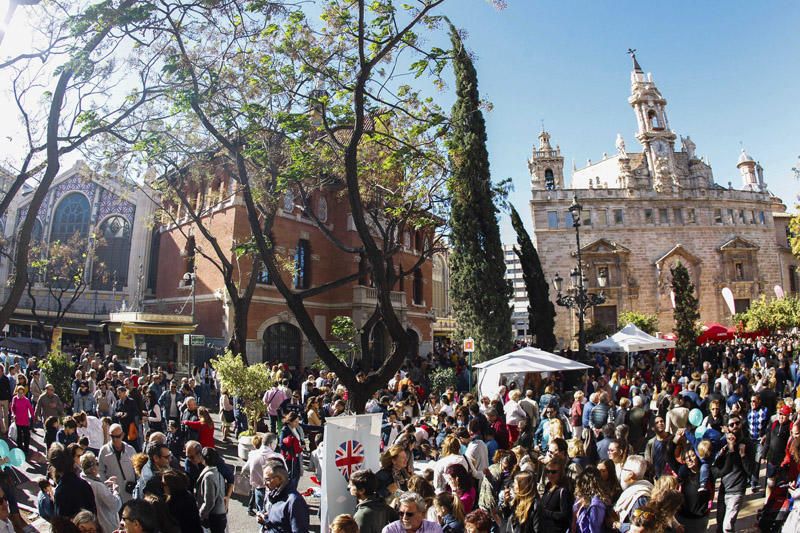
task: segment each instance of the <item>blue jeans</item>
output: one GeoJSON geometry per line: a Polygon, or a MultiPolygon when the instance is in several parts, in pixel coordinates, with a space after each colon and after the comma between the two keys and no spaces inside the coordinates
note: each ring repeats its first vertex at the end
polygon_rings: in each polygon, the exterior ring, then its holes
{"type": "Polygon", "coordinates": [[[266,498],[266,488],[255,488],[254,491],[256,512],[264,512],[264,505],[266,498]]]}

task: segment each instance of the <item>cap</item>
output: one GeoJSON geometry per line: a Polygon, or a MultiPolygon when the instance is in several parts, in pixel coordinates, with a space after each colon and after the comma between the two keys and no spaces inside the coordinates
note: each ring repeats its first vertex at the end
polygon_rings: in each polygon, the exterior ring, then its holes
{"type": "Polygon", "coordinates": [[[791,409],[788,405],[785,405],[780,408],[779,413],[783,415],[791,415],[792,410],[791,409]]]}

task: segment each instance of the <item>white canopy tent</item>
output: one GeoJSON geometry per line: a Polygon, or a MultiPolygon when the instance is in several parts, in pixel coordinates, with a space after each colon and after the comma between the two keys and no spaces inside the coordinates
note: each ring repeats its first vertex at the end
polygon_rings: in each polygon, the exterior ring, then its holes
{"type": "Polygon", "coordinates": [[[473,366],[479,372],[477,383],[481,395],[492,397],[499,391],[501,377],[511,375],[522,375],[533,372],[540,373],[590,369],[587,365],[532,347],[526,347],[521,349],[473,366]]]}
{"type": "Polygon", "coordinates": [[[674,341],[657,338],[646,333],[633,324],[628,324],[616,333],[602,341],[591,344],[586,348],[591,352],[610,353],[618,353],[623,352],[627,353],[653,350],[675,348],[674,341]]]}

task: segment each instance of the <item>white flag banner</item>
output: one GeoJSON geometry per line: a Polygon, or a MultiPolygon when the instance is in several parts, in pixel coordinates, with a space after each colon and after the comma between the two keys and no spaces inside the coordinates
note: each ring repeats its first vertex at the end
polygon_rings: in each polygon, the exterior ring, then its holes
{"type": "Polygon", "coordinates": [[[324,452],[322,466],[320,519],[322,533],[326,533],[331,520],[341,514],[354,514],[357,501],[350,493],[348,487],[351,473],[361,469],[370,469],[376,473],[380,468],[380,451],[382,416],[381,412],[372,414],[333,417],[326,419],[324,439],[324,452]]]}

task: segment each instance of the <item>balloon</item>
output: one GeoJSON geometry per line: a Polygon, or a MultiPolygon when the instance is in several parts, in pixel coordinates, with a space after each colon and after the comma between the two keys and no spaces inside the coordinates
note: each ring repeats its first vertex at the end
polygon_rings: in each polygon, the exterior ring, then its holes
{"type": "Polygon", "coordinates": [[[10,459],[9,464],[15,467],[19,467],[24,464],[26,458],[24,453],[20,448],[15,448],[10,451],[9,458],[10,459]]]}
{"type": "Polygon", "coordinates": [[[704,436],[707,429],[707,428],[703,426],[698,426],[695,432],[695,437],[698,439],[702,439],[704,436]]]}
{"type": "Polygon", "coordinates": [[[9,446],[8,446],[7,442],[1,439],[0,440],[0,457],[8,457],[10,452],[9,446]]]}
{"type": "Polygon", "coordinates": [[[689,421],[693,426],[697,427],[702,423],[703,417],[703,413],[697,408],[695,408],[690,411],[689,416],[689,421]]]}

